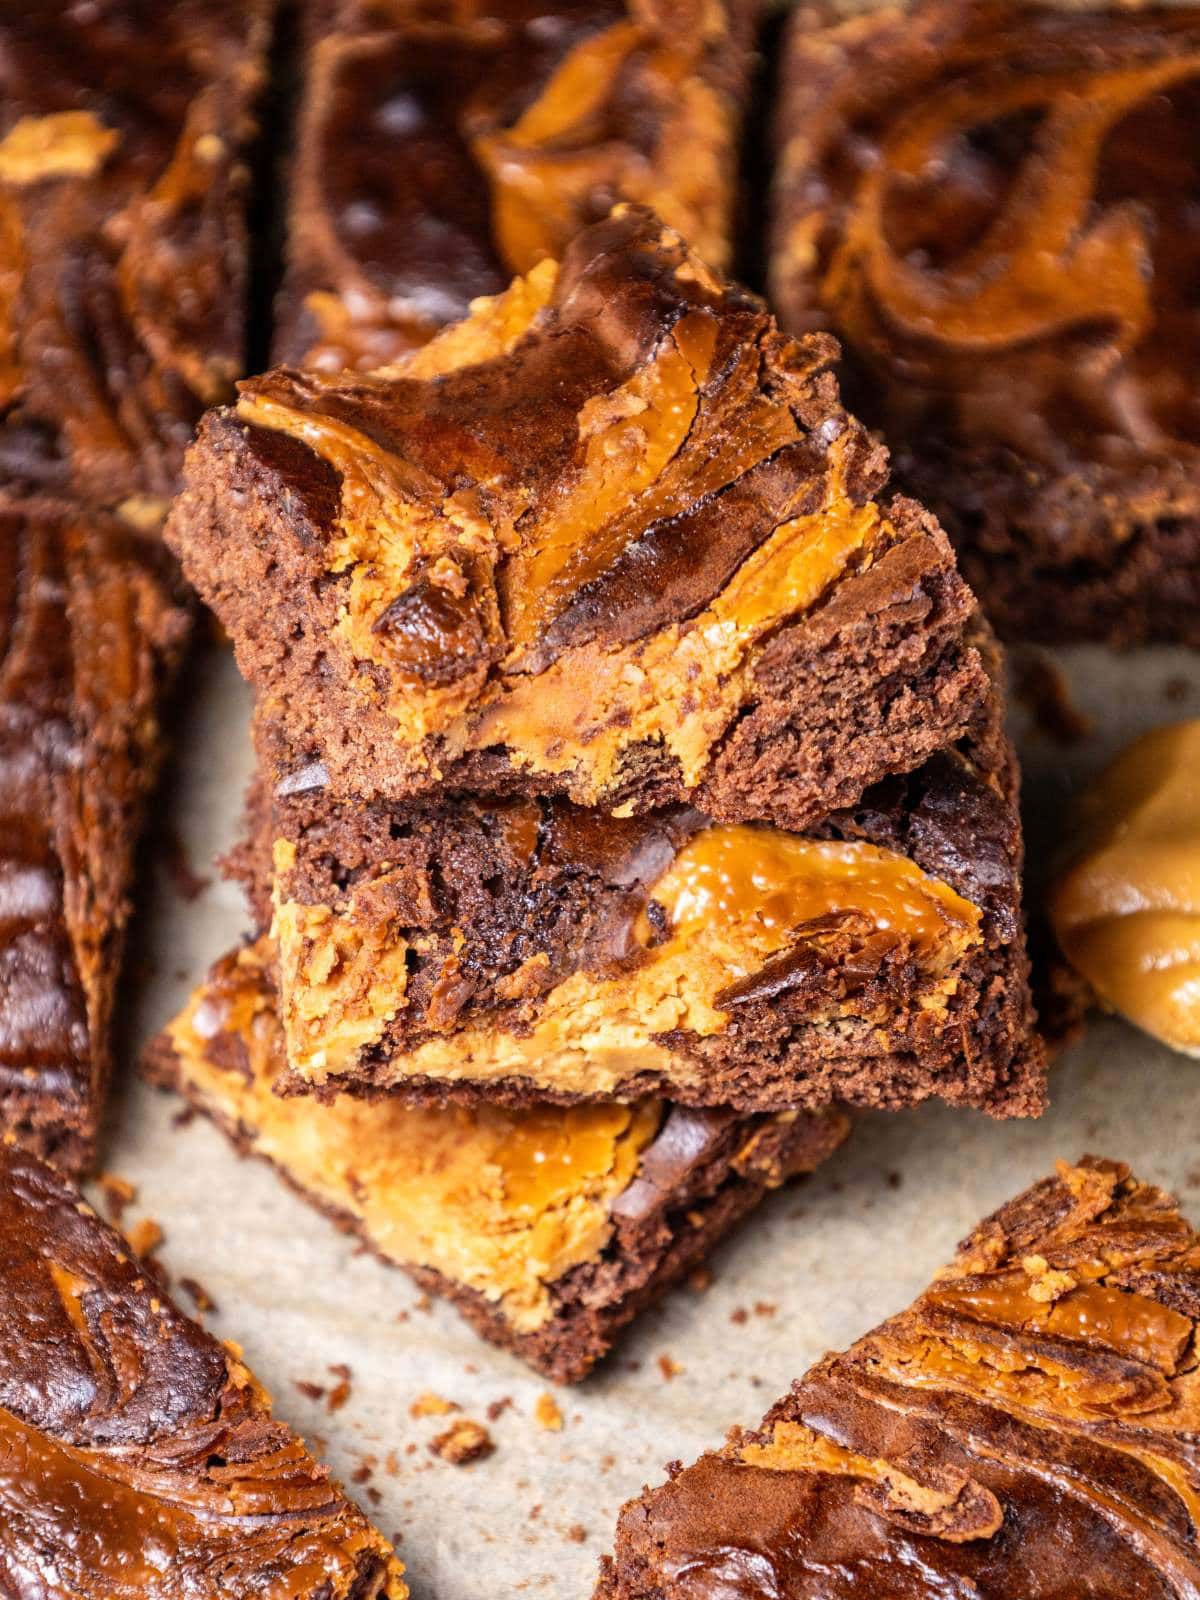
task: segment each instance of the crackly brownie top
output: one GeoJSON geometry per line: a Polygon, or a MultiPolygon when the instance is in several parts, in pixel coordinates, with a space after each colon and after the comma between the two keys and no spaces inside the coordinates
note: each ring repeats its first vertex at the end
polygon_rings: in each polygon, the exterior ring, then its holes
{"type": "MultiPolygon", "coordinates": [[[[816,604],[841,577],[862,570],[902,535],[873,497],[886,480],[886,459],[838,404],[830,340],[784,338],[759,300],[716,279],[678,237],[641,208],[625,207],[574,240],[560,268],[548,261],[420,351],[380,374],[328,378],[284,368],[244,383],[238,409],[245,471],[288,483],[302,558],[354,692],[384,709],[416,771],[428,772],[428,738],[449,756],[505,744],[530,771],[580,773],[578,799],[602,792],[628,750],[660,742],[691,785],[745,693],[753,649],[770,633],[816,604]]],[[[218,460],[231,424],[218,413],[191,458],[191,482],[202,484],[210,449],[218,460]]]]}
{"type": "Polygon", "coordinates": [[[784,320],[793,326],[832,325],[864,367],[897,441],[933,425],[980,449],[1006,448],[1056,473],[1085,464],[1121,472],[1200,446],[1200,403],[1191,375],[1200,356],[1200,16],[1193,7],[1069,10],[972,0],[966,4],[930,0],[912,13],[891,9],[821,30],[797,24],[792,36],[787,107],[783,117],[775,287],[784,320]]]}
{"type": "Polygon", "coordinates": [[[611,1596],[711,1597],[927,1600],[972,1595],[994,1600],[1055,1600],[1086,1594],[1100,1600],[1166,1600],[1196,1593],[1200,1578],[1195,1331],[1200,1315],[1200,1245],[1169,1196],[1132,1178],[1123,1164],[1088,1159],[1029,1190],[979,1226],[917,1303],[853,1347],[818,1364],[767,1417],[760,1431],[739,1436],[624,1511],[611,1596]]]}
{"type": "Polygon", "coordinates": [[[13,479],[66,483],[108,503],[128,502],[129,519],[143,526],[159,520],[199,412],[228,393],[242,360],[239,208],[249,179],[242,160],[268,11],[266,0],[187,0],[164,7],[151,0],[102,0],[83,6],[52,0],[33,5],[7,0],[0,9],[0,404],[9,415],[0,435],[0,464],[13,479]]]}
{"type": "Polygon", "coordinates": [[[350,0],[313,45],[298,135],[290,210],[289,276],[280,302],[279,357],[330,371],[376,367],[467,314],[472,298],[495,293],[546,256],[557,257],[579,227],[598,220],[620,199],[649,204],[716,266],[728,265],[736,157],[736,101],[746,79],[747,41],[736,37],[742,0],[598,0],[554,6],[527,0],[493,0],[487,6],[350,0]]]}
{"type": "Polygon", "coordinates": [[[267,1397],[238,1359],[178,1310],[118,1237],[49,1166],[11,1148],[0,1148],[0,1587],[11,1593],[93,1600],[134,1600],[151,1593],[166,1600],[206,1600],[216,1591],[267,1600],[365,1600],[408,1593],[390,1549],[284,1425],[272,1420],[267,1397]]]}
{"type": "Polygon", "coordinates": [[[1083,795],[1071,834],[1071,853],[1049,895],[1048,908],[1059,944],[1103,1002],[1176,1049],[1200,1056],[1200,721],[1192,720],[1157,728],[1129,745],[1083,795]]]}

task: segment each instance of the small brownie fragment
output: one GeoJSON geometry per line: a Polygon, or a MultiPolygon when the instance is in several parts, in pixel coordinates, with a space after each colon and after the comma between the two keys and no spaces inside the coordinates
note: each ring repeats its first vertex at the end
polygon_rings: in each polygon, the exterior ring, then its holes
{"type": "Polygon", "coordinates": [[[728,268],[734,224],[739,133],[750,75],[758,0],[603,0],[585,7],[562,0],[492,0],[468,10],[443,4],[418,8],[377,0],[310,0],[300,10],[306,57],[288,195],[286,277],[276,303],[275,358],[327,372],[380,367],[467,314],[473,298],[496,294],[547,256],[557,257],[578,229],[603,217],[620,200],[649,203],[716,267],[728,268]]]}
{"type": "Polygon", "coordinates": [[[160,754],[159,709],[187,641],[190,619],[172,563],[163,549],[102,516],[49,504],[0,499],[0,883],[3,889],[0,946],[0,1126],[68,1170],[79,1171],[92,1161],[110,1065],[110,1032],[139,827],[160,754]]]}
{"type": "Polygon", "coordinates": [[[1200,1242],[1169,1196],[1137,1181],[1121,1163],[1087,1158],[1031,1188],[980,1225],[915,1304],[843,1353],[824,1357],[767,1415],[758,1430],[734,1432],[727,1444],[626,1505],[619,1520],[614,1557],[604,1561],[596,1600],[879,1600],[926,1600],[935,1595],[997,1600],[1046,1600],[1087,1595],[1094,1600],[1165,1600],[1197,1591],[1200,1568],[1194,1509],[1200,1489],[1194,1430],[1195,1334],[1200,1315],[1200,1242]]]}
{"type": "Polygon", "coordinates": [[[806,8],[789,22],[778,111],[770,283],[782,324],[794,332],[827,328],[844,344],[847,400],[891,445],[898,482],[937,514],[957,548],[963,570],[1003,636],[1047,641],[1096,640],[1125,645],[1159,638],[1200,645],[1200,404],[1194,379],[1200,348],[1200,15],[1194,7],[1103,4],[1081,10],[997,0],[922,0],[912,8],[885,7],[847,19],[806,8]]]}
{"type": "Polygon", "coordinates": [[[115,510],[131,525],[145,532],[161,523],[197,420],[206,407],[226,397],[243,366],[248,160],[273,0],[106,0],[83,6],[65,0],[11,1],[0,8],[0,251],[5,265],[0,307],[0,476],[7,485],[50,490],[115,510]]]}
{"type": "Polygon", "coordinates": [[[288,1595],[295,1600],[403,1600],[408,1591],[391,1549],[286,1425],[272,1418],[270,1399],[230,1346],[220,1344],[183,1313],[63,1177],[29,1153],[0,1144],[0,1590],[13,1596],[66,1596],[76,1600],[133,1600],[146,1596],[229,1596],[231,1600],[288,1595]]]}
{"type": "Polygon", "coordinates": [[[783,337],[760,300],[717,279],[683,241],[643,209],[627,206],[575,238],[559,266],[549,260],[421,349],[379,373],[328,377],[283,367],[243,384],[239,406],[210,413],[189,456],[188,489],[173,508],[168,537],[195,585],[231,633],[241,668],[295,747],[320,757],[338,794],[405,799],[446,787],[566,794],[578,804],[637,810],[684,800],[727,822],[763,817],[798,828],[961,737],[988,691],[979,651],[966,638],[974,604],[938,525],[912,501],[887,497],[887,455],[840,406],[829,339],[783,337]]]}
{"type": "Polygon", "coordinates": [[[144,1068],[153,1080],[175,1088],[218,1123],[240,1150],[268,1159],[286,1180],[341,1226],[358,1234],[383,1260],[406,1269],[422,1288],[449,1298],[479,1333],[560,1382],[579,1380],[609,1350],[620,1328],[691,1270],[773,1186],[818,1166],[847,1136],[847,1119],[836,1110],[757,1117],[673,1107],[649,1098],[633,1104],[407,1107],[398,1099],[370,1102],[343,1097],[328,1105],[274,1092],[285,1065],[270,970],[271,950],[265,939],[220,961],[180,1017],[148,1049],[144,1068]]]}
{"type": "Polygon", "coordinates": [[[1020,906],[1021,839],[1013,797],[1014,757],[998,725],[998,698],[974,739],[868,791],[855,806],[800,834],[761,824],[722,824],[686,806],[621,818],[556,799],[447,794],[430,804],[355,803],[334,797],[311,762],[290,757],[276,722],[258,718],[259,779],[251,799],[251,841],[235,858],[261,929],[273,928],[280,1013],[293,1090],[402,1095],[411,1102],[628,1099],[656,1093],[678,1102],[759,1111],[835,1103],[894,1108],[934,1096],[1004,1115],[1034,1114],[1043,1104],[1044,1062],[1031,1020],[1020,906]]]}

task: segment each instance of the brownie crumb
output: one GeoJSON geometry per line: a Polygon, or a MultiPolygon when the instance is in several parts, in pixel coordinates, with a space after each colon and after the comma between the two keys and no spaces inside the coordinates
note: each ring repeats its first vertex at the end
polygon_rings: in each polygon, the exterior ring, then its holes
{"type": "Polygon", "coordinates": [[[507,1410],[512,1407],[513,1401],[510,1396],[506,1396],[487,1404],[486,1413],[489,1422],[495,1422],[507,1410]]]}
{"type": "Polygon", "coordinates": [[[688,1286],[691,1291],[698,1294],[705,1292],[710,1289],[714,1281],[714,1275],[711,1269],[706,1266],[699,1266],[690,1273],[687,1280],[688,1286]]]}
{"type": "Polygon", "coordinates": [[[120,1224],[126,1208],[136,1200],[138,1191],[135,1185],[130,1181],[112,1173],[102,1173],[97,1181],[104,1198],[105,1208],[108,1215],[115,1223],[120,1224]]]}
{"type": "Polygon", "coordinates": [[[756,1301],[754,1308],[754,1314],[760,1318],[770,1318],[775,1316],[778,1308],[775,1303],[764,1301],[756,1301]]]}
{"type": "Polygon", "coordinates": [[[686,1371],[684,1367],[667,1354],[660,1354],[657,1359],[657,1364],[664,1380],[669,1381],[686,1371]]]}
{"type": "Polygon", "coordinates": [[[293,1380],[295,1388],[310,1401],[317,1402],[324,1398],[326,1391],[324,1386],[307,1380],[293,1380]]]}
{"type": "Polygon", "coordinates": [[[162,1243],[165,1236],[162,1227],[153,1218],[143,1218],[128,1230],[126,1237],[132,1249],[139,1257],[146,1258],[162,1243]]]}
{"type": "Polygon", "coordinates": [[[194,1121],[197,1114],[193,1106],[188,1105],[175,1112],[171,1119],[172,1128],[181,1129],[187,1127],[194,1121]]]}
{"type": "Polygon", "coordinates": [[[214,1300],[204,1287],[196,1279],[185,1276],[180,1278],[180,1285],[188,1295],[200,1313],[208,1313],[216,1310],[216,1304],[214,1300]]]}
{"type": "Polygon", "coordinates": [[[454,1466],[465,1465],[490,1455],[495,1447],[491,1436],[483,1425],[468,1418],[460,1418],[430,1442],[429,1450],[454,1466]]]}
{"type": "Polygon", "coordinates": [[[1056,664],[1048,657],[1038,651],[1022,651],[1014,655],[1014,695],[1031,715],[1038,730],[1060,745],[1069,746],[1079,742],[1093,731],[1093,722],[1073,702],[1066,679],[1056,664]]]}
{"type": "Polygon", "coordinates": [[[549,1392],[543,1391],[536,1400],[533,1413],[538,1426],[549,1431],[561,1431],[563,1424],[563,1416],[560,1408],[553,1397],[549,1392]]]}
{"type": "Polygon", "coordinates": [[[423,1391],[412,1403],[409,1408],[409,1416],[414,1419],[430,1416],[443,1416],[462,1409],[457,1403],[430,1391],[423,1391]]]}
{"type": "Polygon", "coordinates": [[[578,1544],[586,1543],[587,1535],[587,1530],[582,1524],[576,1523],[566,1530],[566,1539],[571,1542],[578,1544]]]}
{"type": "Polygon", "coordinates": [[[344,1406],[349,1399],[352,1391],[352,1372],[348,1365],[341,1363],[330,1365],[327,1370],[340,1381],[329,1392],[326,1402],[327,1411],[334,1412],[344,1406]]]}
{"type": "Polygon", "coordinates": [[[186,847],[181,837],[174,828],[165,827],[162,832],[162,861],[172,885],[181,898],[190,903],[195,901],[211,883],[211,878],[197,873],[192,866],[186,847]]]}
{"type": "Polygon", "coordinates": [[[368,1500],[373,1506],[377,1507],[382,1503],[383,1497],[380,1491],[373,1486],[367,1486],[364,1491],[368,1500]]]}
{"type": "Polygon", "coordinates": [[[746,1324],[749,1319],[749,1313],[746,1308],[738,1306],[730,1313],[730,1321],[734,1324],[740,1326],[746,1324]]]}

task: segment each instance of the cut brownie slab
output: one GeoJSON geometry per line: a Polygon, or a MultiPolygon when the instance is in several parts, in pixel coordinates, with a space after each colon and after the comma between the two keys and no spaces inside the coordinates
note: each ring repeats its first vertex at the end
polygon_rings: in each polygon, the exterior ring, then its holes
{"type": "Polygon", "coordinates": [[[139,821],[158,762],[158,709],[187,638],[189,620],[167,552],[107,520],[48,504],[0,499],[0,995],[0,1126],[71,1170],[90,1162],[108,1076],[111,1022],[139,821]]]}
{"type": "Polygon", "coordinates": [[[391,0],[311,0],[303,15],[310,43],[290,179],[286,278],[276,306],[276,358],[333,372],[379,367],[467,314],[473,298],[498,292],[545,257],[558,257],[578,228],[602,218],[618,199],[650,204],[718,268],[729,266],[740,120],[748,85],[757,0],[604,0],[584,7],[564,1],[496,0],[468,8],[440,4],[418,8],[391,0]]]}
{"type": "Polygon", "coordinates": [[[145,1064],[152,1078],[174,1086],[219,1123],[239,1147],[270,1160],[290,1183],[389,1262],[404,1267],[422,1287],[450,1298],[480,1333],[559,1381],[579,1380],[610,1347],[618,1330],[695,1264],[768,1190],[794,1174],[810,1171],[846,1137],[847,1121],[838,1111],[759,1117],[691,1111],[647,1099],[631,1105],[408,1108],[396,1100],[375,1104],[343,1098],[327,1106],[274,1092],[285,1062],[271,978],[269,942],[263,940],[219,962],[182,1016],[150,1047],[145,1064]]]}
{"type": "Polygon", "coordinates": [[[1200,12],[1138,4],[1066,9],[975,0],[924,0],[912,9],[890,6],[846,21],[806,10],[792,20],[782,66],[771,288],[782,323],[794,331],[827,327],[845,344],[847,396],[867,422],[882,429],[895,454],[898,481],[935,511],[957,545],[963,569],[1003,634],[1047,640],[1172,638],[1200,645],[1200,401],[1193,378],[1200,350],[1200,12]]]}
{"type": "Polygon", "coordinates": [[[243,365],[247,152],[273,0],[105,0],[82,6],[64,0],[4,0],[0,15],[0,474],[7,483],[71,493],[120,512],[140,528],[160,521],[197,419],[205,407],[227,396],[243,365]]]}
{"type": "Polygon", "coordinates": [[[973,604],[938,526],[910,500],[886,500],[886,455],[839,406],[828,339],[786,340],[758,300],[719,281],[644,209],[624,207],[498,298],[389,370],[331,379],[283,368],[244,384],[239,406],[207,417],[168,531],[191,579],[231,632],[242,668],[299,749],[318,751],[337,793],[402,798],[443,785],[565,792],[578,803],[635,808],[685,800],[726,821],[766,817],[797,828],[960,737],[987,691],[982,661],[964,635],[973,604]]]}
{"type": "Polygon", "coordinates": [[[252,806],[252,841],[239,860],[261,927],[274,926],[283,1029],[294,1089],[404,1094],[409,1100],[570,1100],[661,1093],[678,1102],[764,1110],[843,1103],[894,1108],[933,1096],[1011,1116],[1041,1109],[1044,1065],[1031,1025],[1019,896],[1021,849],[1011,751],[999,729],[870,790],[856,805],[802,835],[761,824],[724,824],[686,807],[621,818],[549,798],[444,796],[434,805],[339,802],[311,762],[287,773],[271,728],[259,720],[260,773],[283,773],[273,795],[260,786],[252,806]]]}
{"type": "Polygon", "coordinates": [[[272,1418],[269,1398],[229,1345],[224,1347],[180,1311],[120,1238],[58,1173],[31,1155],[0,1146],[0,1590],[14,1596],[71,1596],[73,1600],[136,1600],[145,1596],[291,1597],[295,1600],[403,1600],[408,1592],[392,1550],[286,1426],[272,1418]]]}
{"type": "Polygon", "coordinates": [[[1087,1159],[1028,1190],[981,1225],[921,1299],[845,1353],[822,1359],[762,1421],[623,1509],[614,1559],[605,1563],[597,1600],[879,1600],[929,1600],[934,1595],[994,1600],[1127,1600],[1190,1596],[1200,1589],[1196,1512],[1200,1483],[1195,1447],[1195,1333],[1200,1314],[1200,1242],[1169,1197],[1131,1177],[1123,1164],[1087,1159]]]}

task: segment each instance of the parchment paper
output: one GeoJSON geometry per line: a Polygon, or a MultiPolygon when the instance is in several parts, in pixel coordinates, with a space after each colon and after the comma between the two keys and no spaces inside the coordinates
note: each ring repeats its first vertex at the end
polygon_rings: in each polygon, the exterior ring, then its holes
{"type": "MultiPolygon", "coordinates": [[[[556,1393],[565,1421],[560,1433],[540,1429],[532,1413],[546,1383],[475,1337],[446,1304],[422,1305],[406,1277],[377,1263],[289,1192],[265,1164],[239,1160],[206,1120],[175,1126],[180,1104],[125,1075],[114,1109],[105,1166],[137,1184],[140,1198],[125,1220],[152,1215],[166,1232],[159,1254],[174,1278],[196,1278],[217,1302],[208,1325],[243,1345],[249,1363],[275,1396],[278,1412],[304,1432],[387,1532],[399,1534],[414,1594],[429,1600],[473,1600],[525,1594],[575,1600],[588,1596],[620,1502],[661,1476],[665,1462],[719,1443],[730,1424],[752,1422],[824,1350],[845,1345],[915,1295],[976,1219],[1065,1157],[1088,1150],[1129,1160],[1143,1177],[1172,1186],[1200,1216],[1200,1063],[1173,1055],[1115,1021],[1098,1019],[1054,1072],[1052,1112],[1038,1124],[997,1124],[980,1115],[934,1108],[862,1119],[848,1147],[813,1178],[775,1196],[712,1261],[716,1281],[703,1293],[684,1288],[643,1318],[604,1369],[582,1387],[556,1393]],[[432,1457],[426,1445],[446,1419],[410,1417],[411,1403],[432,1390],[482,1422],[489,1402],[512,1401],[490,1427],[497,1448],[492,1458],[461,1468],[432,1457]],[[350,1399],[334,1414],[296,1389],[296,1381],[335,1386],[327,1367],[343,1362],[353,1371],[350,1399]],[[683,1369],[665,1376],[660,1357],[683,1369]]],[[[1079,706],[1096,720],[1095,734],[1065,750],[1015,715],[1025,766],[1035,870],[1059,830],[1069,794],[1124,740],[1145,727],[1200,713],[1200,658],[1162,650],[1123,658],[1087,650],[1060,655],[1079,706]]],[[[248,697],[227,656],[215,650],[195,670],[174,728],[180,758],[161,809],[199,872],[234,839],[248,761],[248,697]]],[[[190,986],[246,926],[237,891],[215,878],[194,901],[183,897],[161,853],[149,864],[132,966],[142,975],[127,997],[127,1069],[140,1043],[181,1005],[190,986]]]]}

